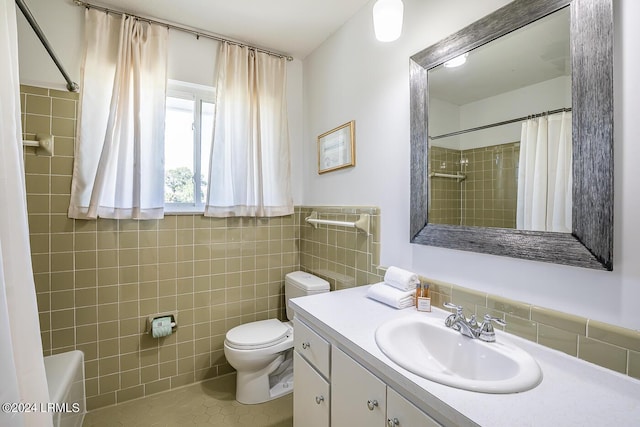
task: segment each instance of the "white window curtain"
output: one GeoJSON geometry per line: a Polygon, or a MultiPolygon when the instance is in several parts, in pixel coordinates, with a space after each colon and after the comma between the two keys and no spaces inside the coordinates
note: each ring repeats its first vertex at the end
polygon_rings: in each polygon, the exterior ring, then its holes
{"type": "Polygon", "coordinates": [[[290,161],[286,98],[286,60],[229,43],[221,43],[216,84],[216,105],[213,140],[210,165],[209,186],[205,209],[205,216],[223,217],[236,216],[248,216],[269,217],[293,214],[290,178],[290,161]]]}
{"type": "MultiPolygon", "coordinates": [[[[0,108],[0,206],[0,302],[0,403],[32,402],[45,403],[50,402],[45,371],[35,290],[30,253],[21,131],[17,32],[15,4],[13,0],[0,0],[0,108]]],[[[52,426],[52,416],[48,413],[16,413],[0,411],[0,425],[9,427],[28,426],[52,426]]]]}
{"type": "Polygon", "coordinates": [[[168,29],[126,16],[119,17],[88,8],[85,12],[85,50],[81,81],[81,94],[69,217],[82,219],[113,218],[153,219],[163,217],[164,195],[164,120],[165,109],[168,29]]]}
{"type": "Polygon", "coordinates": [[[522,126],[518,179],[516,224],[518,229],[541,231],[572,232],[572,135],[571,112],[564,113],[527,120],[522,126]]]}

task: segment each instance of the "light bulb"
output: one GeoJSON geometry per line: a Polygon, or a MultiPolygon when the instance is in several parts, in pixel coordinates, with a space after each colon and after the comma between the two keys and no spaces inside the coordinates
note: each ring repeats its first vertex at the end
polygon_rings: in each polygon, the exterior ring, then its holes
{"type": "Polygon", "coordinates": [[[379,0],[374,4],[373,11],[374,30],[376,37],[379,41],[386,42],[394,41],[399,38],[402,30],[403,16],[403,12],[404,6],[402,0],[379,0]]]}
{"type": "Polygon", "coordinates": [[[468,56],[468,52],[458,56],[450,60],[445,62],[443,65],[444,67],[451,68],[458,67],[462,65],[467,62],[466,61],[468,56]]]}

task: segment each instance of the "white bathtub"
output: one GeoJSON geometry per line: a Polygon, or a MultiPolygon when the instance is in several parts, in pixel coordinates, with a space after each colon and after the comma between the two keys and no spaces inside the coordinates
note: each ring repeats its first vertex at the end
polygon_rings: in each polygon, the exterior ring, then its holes
{"type": "Polygon", "coordinates": [[[84,356],[82,351],[77,350],[44,357],[45,368],[50,398],[52,405],[51,412],[53,412],[53,423],[55,427],[81,427],[86,411],[84,373],[84,356]]]}

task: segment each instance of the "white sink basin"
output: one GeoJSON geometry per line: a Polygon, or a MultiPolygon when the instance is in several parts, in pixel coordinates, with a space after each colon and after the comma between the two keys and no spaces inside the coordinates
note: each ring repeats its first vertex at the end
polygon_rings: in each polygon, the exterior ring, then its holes
{"type": "Polygon", "coordinates": [[[542,379],[542,373],[538,364],[528,353],[499,336],[496,342],[490,343],[466,337],[459,332],[446,327],[443,320],[424,317],[410,316],[389,321],[383,324],[376,330],[375,337],[378,347],[394,362],[409,371],[426,379],[450,386],[471,391],[490,393],[512,393],[526,391],[538,385],[542,379]]]}

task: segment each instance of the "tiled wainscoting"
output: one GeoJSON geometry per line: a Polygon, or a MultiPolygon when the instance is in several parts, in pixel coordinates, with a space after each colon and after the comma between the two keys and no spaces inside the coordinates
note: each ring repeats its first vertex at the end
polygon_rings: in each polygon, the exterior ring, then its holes
{"type": "Polygon", "coordinates": [[[384,275],[384,270],[379,269],[380,240],[380,213],[378,208],[372,207],[310,207],[304,206],[296,209],[296,222],[300,224],[300,265],[301,269],[322,277],[330,282],[332,291],[381,281],[384,275]],[[331,225],[319,225],[316,229],[304,220],[316,211],[319,219],[348,222],[356,222],[362,213],[370,216],[370,227],[369,234],[357,229],[331,225]]]}

